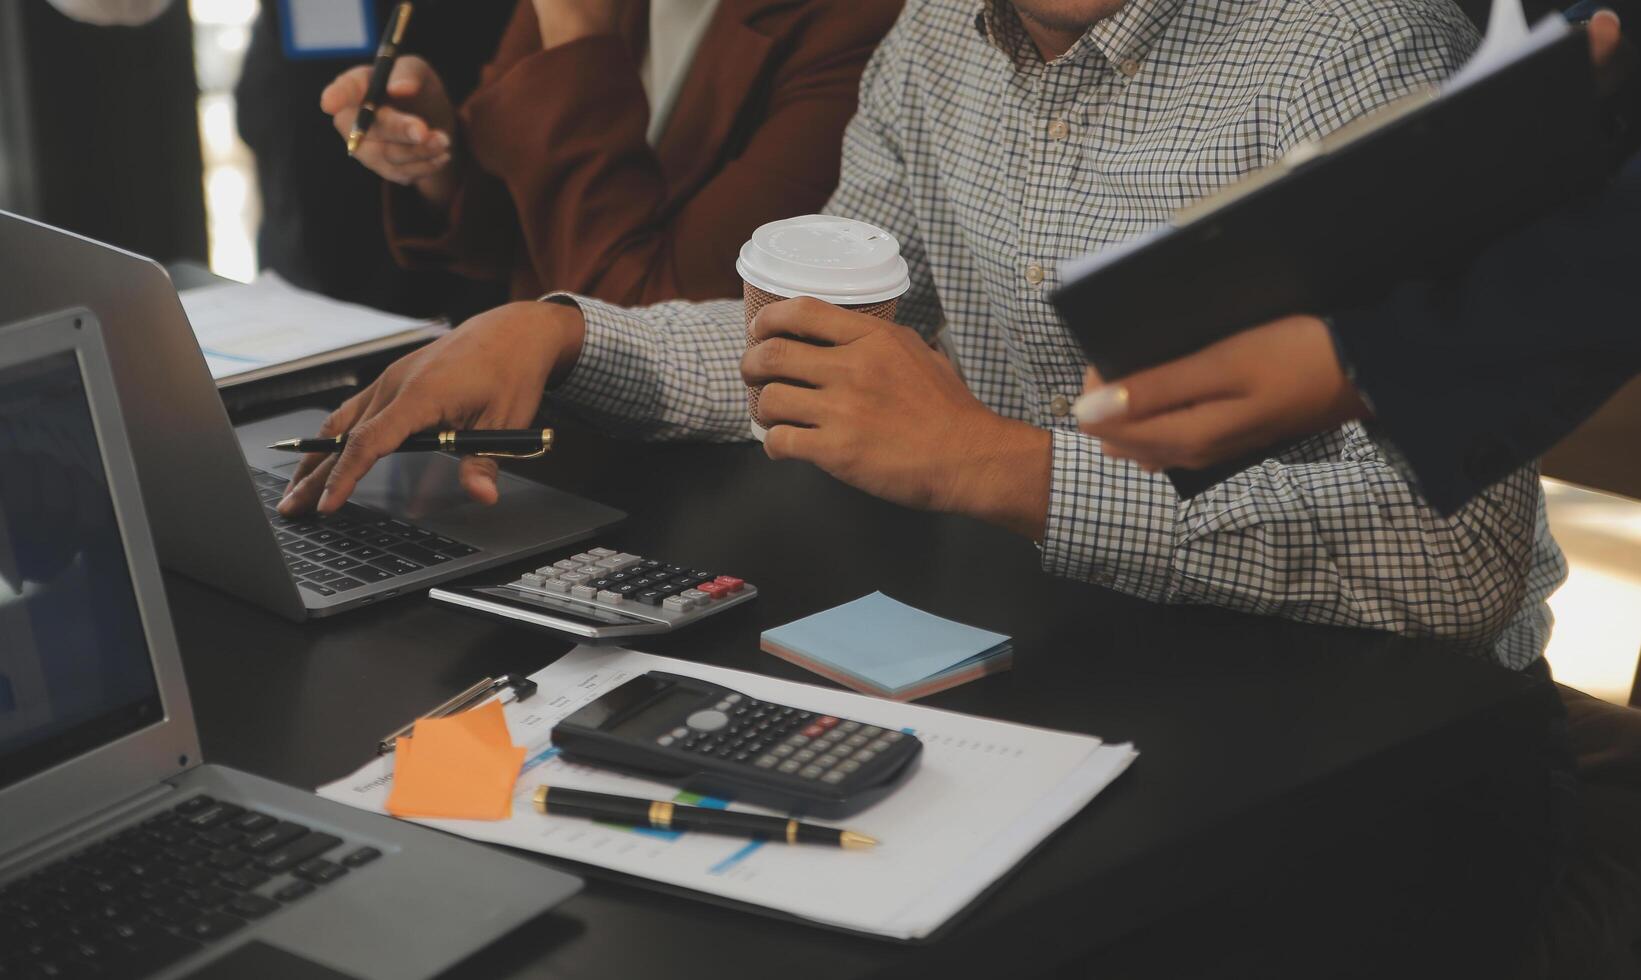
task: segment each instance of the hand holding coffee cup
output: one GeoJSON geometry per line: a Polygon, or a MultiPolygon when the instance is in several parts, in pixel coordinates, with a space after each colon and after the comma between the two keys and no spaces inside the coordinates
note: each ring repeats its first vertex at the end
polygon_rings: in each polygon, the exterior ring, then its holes
{"type": "MultiPolygon", "coordinates": [[[[736,269],[742,278],[748,350],[760,343],[753,337],[752,325],[759,312],[769,304],[804,295],[885,320],[893,320],[899,299],[909,288],[908,269],[894,236],[870,224],[836,216],[808,215],[769,223],[758,228],[741,250],[736,269]]],[[[757,411],[761,387],[748,388],[748,404],[752,434],[761,442],[767,431],[757,411]]]]}

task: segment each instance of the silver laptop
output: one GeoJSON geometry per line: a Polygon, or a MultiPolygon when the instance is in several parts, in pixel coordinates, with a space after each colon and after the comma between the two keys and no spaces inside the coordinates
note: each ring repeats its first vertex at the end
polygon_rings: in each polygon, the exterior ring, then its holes
{"type": "Polygon", "coordinates": [[[470,501],[457,484],[457,459],[443,454],[410,454],[386,458],[361,482],[349,505],[332,518],[287,521],[273,509],[299,459],[264,448],[275,440],[315,434],[326,413],[311,409],[233,429],[167,272],[151,260],[18,216],[0,211],[0,267],[6,270],[6,286],[0,293],[0,323],[83,305],[101,318],[162,563],[196,580],[225,590],[292,619],[334,614],[588,537],[624,518],[620,511],[505,473],[500,476],[501,501],[490,508],[470,501]]]}
{"type": "Polygon", "coordinates": [[[95,314],[81,310],[0,327],[0,882],[0,976],[279,978],[286,980],[421,978],[435,975],[576,892],[579,880],[517,857],[344,806],[247,774],[204,763],[105,348],[95,314]]]}

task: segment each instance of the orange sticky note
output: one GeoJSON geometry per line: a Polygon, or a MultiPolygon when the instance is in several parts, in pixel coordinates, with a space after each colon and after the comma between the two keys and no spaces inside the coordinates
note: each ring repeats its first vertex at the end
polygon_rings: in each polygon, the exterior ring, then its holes
{"type": "Polygon", "coordinates": [[[506,723],[502,704],[497,701],[492,701],[480,707],[440,720],[449,722],[469,733],[481,743],[503,749],[511,749],[512,745],[506,723]]]}
{"type": "Polygon", "coordinates": [[[400,739],[395,754],[394,786],[386,805],[389,813],[403,817],[498,820],[510,817],[513,790],[525,756],[525,749],[512,746],[499,702],[451,717],[419,720],[411,737],[400,739]]]}

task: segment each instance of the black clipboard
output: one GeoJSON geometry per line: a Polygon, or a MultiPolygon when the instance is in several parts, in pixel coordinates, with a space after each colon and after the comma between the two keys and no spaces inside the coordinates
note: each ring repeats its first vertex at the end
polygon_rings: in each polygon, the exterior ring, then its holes
{"type": "MultiPolygon", "coordinates": [[[[1398,281],[1440,274],[1490,241],[1585,191],[1602,176],[1606,158],[1602,119],[1586,32],[1572,28],[1452,92],[1429,88],[1390,104],[1179,212],[1170,226],[1067,265],[1052,302],[1094,366],[1107,381],[1190,354],[1239,331],[1299,312],[1326,313],[1370,304],[1398,281]]],[[[1167,476],[1187,499],[1274,454],[1266,451],[1205,470],[1169,470],[1167,476]]]]}

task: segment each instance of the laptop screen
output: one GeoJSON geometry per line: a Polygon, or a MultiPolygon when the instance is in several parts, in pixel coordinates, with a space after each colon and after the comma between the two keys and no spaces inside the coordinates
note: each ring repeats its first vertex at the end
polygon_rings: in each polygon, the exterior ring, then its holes
{"type": "Polygon", "coordinates": [[[0,369],[0,789],[161,719],[163,715],[150,654],[103,465],[82,374],[74,353],[64,353],[0,369]]]}

